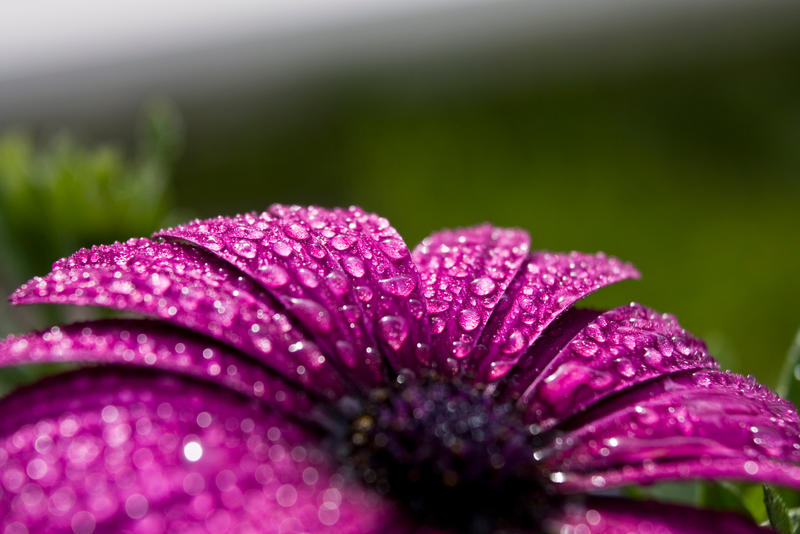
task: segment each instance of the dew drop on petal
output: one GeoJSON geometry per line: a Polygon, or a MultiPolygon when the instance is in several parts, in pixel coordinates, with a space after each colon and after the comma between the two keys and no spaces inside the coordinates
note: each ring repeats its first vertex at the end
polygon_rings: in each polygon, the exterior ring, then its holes
{"type": "Polygon", "coordinates": [[[268,287],[275,288],[285,285],[289,280],[289,276],[286,270],[282,267],[278,265],[267,265],[261,269],[263,272],[261,279],[268,287]]]}
{"type": "Polygon", "coordinates": [[[342,263],[345,270],[352,276],[356,278],[360,278],[363,277],[366,271],[365,267],[363,263],[358,257],[352,256],[348,256],[342,259],[342,263]]]}
{"type": "Polygon", "coordinates": [[[490,278],[486,277],[482,277],[474,280],[470,283],[470,287],[473,293],[479,296],[486,296],[490,294],[494,291],[496,287],[496,283],[490,278]]]}
{"type": "Polygon", "coordinates": [[[383,279],[379,281],[380,286],[389,293],[396,296],[407,297],[413,291],[416,286],[416,282],[412,277],[404,275],[399,275],[394,277],[383,279]]]}
{"type": "Polygon", "coordinates": [[[240,240],[235,242],[232,246],[233,251],[238,255],[245,258],[250,259],[254,258],[256,256],[257,252],[256,246],[250,241],[245,239],[240,240]]]}
{"type": "Polygon", "coordinates": [[[407,339],[409,332],[409,328],[406,319],[400,316],[395,316],[391,315],[382,317],[378,322],[379,334],[382,339],[394,350],[399,350],[407,339]]]}
{"type": "Polygon", "coordinates": [[[480,325],[481,315],[476,309],[464,309],[459,312],[458,323],[462,330],[469,332],[474,330],[480,325]]]}

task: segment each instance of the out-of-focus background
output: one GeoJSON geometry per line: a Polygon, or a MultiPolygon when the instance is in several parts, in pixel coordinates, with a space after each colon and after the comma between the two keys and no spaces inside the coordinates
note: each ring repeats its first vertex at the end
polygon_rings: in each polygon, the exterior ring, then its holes
{"type": "MultiPolygon", "coordinates": [[[[535,248],[608,252],[635,263],[645,276],[590,297],[590,305],[613,306],[636,300],[677,315],[685,327],[705,338],[723,365],[774,384],[800,317],[800,3],[769,0],[641,2],[614,0],[416,0],[371,2],[366,0],[228,1],[224,6],[185,1],[30,1],[5,3],[0,16],[0,290],[4,294],[78,247],[148,233],[165,224],[195,217],[263,209],[273,202],[332,205],[358,204],[389,217],[411,246],[434,229],[486,221],[530,229],[535,248]]],[[[0,304],[0,334],[44,326],[68,313],[57,309],[12,310],[0,304]]],[[[0,373],[7,386],[29,378],[24,369],[0,373]]]]}

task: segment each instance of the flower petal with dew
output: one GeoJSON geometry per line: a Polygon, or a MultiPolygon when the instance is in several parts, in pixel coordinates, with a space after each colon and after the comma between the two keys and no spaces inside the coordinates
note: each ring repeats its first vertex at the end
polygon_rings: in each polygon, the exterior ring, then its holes
{"type": "Polygon", "coordinates": [[[437,232],[411,251],[386,219],[360,210],[275,205],[265,212],[195,221],[140,239],[85,249],[55,263],[50,274],[32,279],[10,297],[14,304],[50,303],[101,306],[145,316],[64,325],[0,340],[0,366],[45,362],[87,362],[95,366],[45,380],[0,399],[0,526],[3,532],[158,532],[349,533],[544,532],[606,534],[648,531],[670,534],[695,534],[717,528],[736,534],[767,532],[739,515],[596,495],[619,486],[689,478],[757,480],[800,488],[800,420],[794,407],[751,379],[721,371],[703,342],[682,329],[675,318],[635,304],[606,311],[577,308],[573,304],[605,285],[640,276],[633,266],[603,254],[530,252],[527,232],[487,225],[437,232]]]}

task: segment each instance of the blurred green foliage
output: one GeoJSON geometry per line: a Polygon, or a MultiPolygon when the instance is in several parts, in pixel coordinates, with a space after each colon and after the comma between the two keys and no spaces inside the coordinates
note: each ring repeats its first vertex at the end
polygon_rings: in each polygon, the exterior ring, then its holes
{"type": "MultiPolygon", "coordinates": [[[[116,145],[85,146],[69,133],[61,133],[41,143],[22,130],[0,135],[0,248],[2,255],[0,266],[0,289],[6,296],[18,284],[34,275],[46,272],[53,261],[82,247],[149,234],[163,223],[170,207],[170,171],[182,147],[181,123],[175,109],[165,101],[153,101],[142,113],[135,156],[128,156],[116,145]]],[[[100,314],[98,310],[76,310],[68,308],[42,306],[10,311],[4,302],[0,307],[0,333],[40,328],[45,325],[100,314]]],[[[0,375],[0,393],[22,383],[62,368],[62,366],[44,365],[5,369],[0,375]]]]}

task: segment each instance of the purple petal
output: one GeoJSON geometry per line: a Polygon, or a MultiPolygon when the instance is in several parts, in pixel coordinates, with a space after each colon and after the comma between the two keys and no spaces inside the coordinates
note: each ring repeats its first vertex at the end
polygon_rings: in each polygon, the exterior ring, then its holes
{"type": "Polygon", "coordinates": [[[528,370],[520,369],[520,383],[531,380],[518,401],[529,419],[547,428],[613,393],[663,374],[687,369],[718,368],[718,363],[708,354],[705,344],[681,328],[673,316],[658,313],[636,303],[605,312],[590,322],[546,364],[539,362],[528,370]]]}
{"type": "Polygon", "coordinates": [[[554,521],[551,527],[552,531],[564,534],[630,534],[634,533],[651,534],[707,534],[713,532],[729,534],[770,534],[772,530],[759,527],[745,517],[729,512],[703,510],[675,504],[610,498],[592,498],[583,503],[576,503],[567,506],[562,517],[554,521]]]}
{"type": "Polygon", "coordinates": [[[124,243],[83,249],[71,256],[56,262],[50,275],[35,278],[17,290],[12,296],[12,303],[60,303],[103,306],[154,316],[210,336],[253,356],[287,378],[318,390],[324,394],[332,396],[345,390],[339,376],[331,367],[318,347],[304,336],[263,290],[240,272],[200,250],[188,246],[134,239],[124,243]]]}
{"type": "Polygon", "coordinates": [[[183,240],[203,248],[231,263],[255,279],[306,327],[326,354],[332,355],[340,365],[368,385],[374,385],[382,379],[384,371],[376,351],[372,333],[360,318],[362,311],[351,277],[344,271],[338,259],[329,253],[319,233],[300,218],[285,216],[274,217],[266,212],[258,215],[250,214],[201,220],[158,232],[157,236],[183,240]]]}
{"type": "Polygon", "coordinates": [[[638,278],[639,274],[633,266],[601,253],[591,255],[574,252],[567,254],[543,252],[534,252],[508,288],[506,304],[495,312],[484,333],[480,345],[486,347],[485,352],[476,358],[472,367],[479,380],[487,383],[507,375],[547,326],[574,303],[600,288],[628,278],[638,278]]]}
{"type": "Polygon", "coordinates": [[[714,370],[703,370],[677,373],[659,378],[618,394],[595,406],[559,427],[559,447],[550,453],[546,461],[550,469],[564,473],[565,483],[572,487],[594,487],[689,476],[712,478],[728,477],[763,480],[800,487],[800,469],[790,463],[800,461],[800,419],[794,407],[751,378],[714,370]]]}
{"type": "Polygon", "coordinates": [[[419,274],[402,238],[386,219],[366,212],[356,207],[329,210],[325,208],[275,205],[270,208],[271,213],[288,221],[299,222],[324,244],[325,250],[342,268],[354,290],[366,328],[377,341],[394,372],[406,367],[414,371],[430,360],[430,337],[426,322],[422,321],[424,307],[419,274]]]}
{"type": "Polygon", "coordinates": [[[412,256],[420,272],[433,336],[432,347],[437,359],[437,366],[454,374],[463,371],[488,320],[528,253],[529,239],[528,233],[517,229],[505,229],[486,224],[474,227],[437,232],[423,240],[414,250],[412,256]]]}
{"type": "Polygon", "coordinates": [[[130,319],[112,319],[54,327],[42,332],[10,337],[0,341],[0,366],[48,362],[93,362],[125,364],[168,370],[202,378],[266,401],[287,411],[302,412],[312,408],[308,396],[288,387],[284,381],[269,374],[261,364],[227,346],[185,330],[157,321],[130,319]]]}
{"type": "Polygon", "coordinates": [[[0,425],[0,531],[8,532],[21,525],[31,532],[186,532],[191,533],[380,532],[380,526],[390,519],[391,511],[371,494],[347,484],[325,464],[325,454],[316,447],[313,434],[273,413],[267,413],[246,398],[223,389],[184,378],[148,372],[119,374],[119,370],[97,369],[51,380],[0,401],[0,411],[5,415],[0,425]]]}

